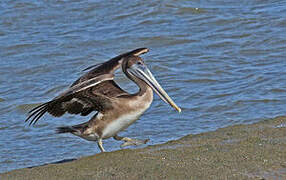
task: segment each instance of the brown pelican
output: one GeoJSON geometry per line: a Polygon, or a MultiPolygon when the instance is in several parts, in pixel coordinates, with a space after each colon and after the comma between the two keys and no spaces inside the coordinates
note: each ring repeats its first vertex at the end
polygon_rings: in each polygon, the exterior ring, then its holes
{"type": "Polygon", "coordinates": [[[119,132],[125,129],[137,120],[149,107],[153,100],[153,90],[157,93],[161,99],[180,112],[181,110],[167,94],[156,80],[139,55],[149,52],[147,48],[139,48],[115,57],[103,63],[89,67],[90,71],[85,74],[77,80],[64,92],[50,101],[42,104],[34,108],[30,111],[26,121],[30,121],[30,125],[35,123],[47,112],[55,117],[59,117],[66,113],[75,114],[79,114],[85,116],[93,111],[97,112],[89,121],[78,125],[61,127],[57,128],[57,133],[70,133],[90,141],[97,141],[98,146],[103,153],[105,151],[102,144],[102,139],[106,139],[112,137],[117,140],[125,141],[121,146],[134,145],[138,145],[146,142],[149,140],[141,140],[118,136],[119,132]],[[139,86],[139,91],[134,94],[130,94],[119,87],[114,80],[114,73],[120,66],[126,76],[139,86]]]}

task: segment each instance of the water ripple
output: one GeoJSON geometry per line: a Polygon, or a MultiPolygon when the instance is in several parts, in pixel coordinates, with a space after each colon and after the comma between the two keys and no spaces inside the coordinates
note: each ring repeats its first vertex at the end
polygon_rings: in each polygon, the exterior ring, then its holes
{"type": "MultiPolygon", "coordinates": [[[[76,124],[86,121],[90,118],[67,115],[57,119],[46,114],[35,127],[28,127],[24,122],[28,110],[42,102],[50,100],[64,90],[83,73],[82,69],[134,48],[149,47],[151,52],[143,56],[148,66],[161,84],[183,110],[181,114],[176,113],[156,95],[151,107],[141,119],[121,134],[132,137],[152,139],[150,144],[162,143],[192,133],[198,133],[212,130],[229,125],[244,123],[253,123],[268,118],[285,114],[286,84],[284,68],[286,67],[285,54],[286,47],[285,24],[286,5],[281,1],[236,1],[228,4],[225,0],[203,2],[199,1],[130,1],[126,2],[116,1],[59,1],[55,2],[43,1],[9,1],[5,0],[1,2],[0,39],[0,105],[0,143],[0,172],[18,168],[32,166],[64,159],[90,155],[98,152],[94,144],[69,135],[58,135],[54,133],[55,127],[76,124]]],[[[119,72],[118,83],[126,90],[133,93],[139,89],[119,72]]],[[[107,150],[117,150],[120,144],[108,139],[104,143],[107,150]]]]}

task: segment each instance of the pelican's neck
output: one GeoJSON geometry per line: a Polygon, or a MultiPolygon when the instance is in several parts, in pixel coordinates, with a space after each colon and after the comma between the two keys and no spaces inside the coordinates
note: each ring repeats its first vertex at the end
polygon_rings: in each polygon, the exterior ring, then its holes
{"type": "Polygon", "coordinates": [[[142,80],[137,77],[130,75],[128,71],[127,73],[125,66],[123,64],[123,69],[122,67],[123,72],[127,77],[128,78],[134,82],[139,88],[139,91],[133,95],[138,95],[140,96],[144,94],[148,91],[152,91],[151,87],[148,86],[150,85],[148,85],[142,80]]]}
{"type": "Polygon", "coordinates": [[[139,87],[139,91],[135,94],[138,95],[142,95],[146,93],[146,92],[151,90],[152,91],[151,87],[148,86],[150,85],[148,85],[142,80],[138,78],[133,76],[129,76],[129,78],[139,87]]]}

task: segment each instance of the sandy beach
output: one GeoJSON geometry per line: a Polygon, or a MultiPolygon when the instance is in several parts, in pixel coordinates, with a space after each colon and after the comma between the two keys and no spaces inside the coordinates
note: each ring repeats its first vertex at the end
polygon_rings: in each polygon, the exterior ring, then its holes
{"type": "Polygon", "coordinates": [[[265,120],[255,124],[247,125],[237,125],[219,129],[215,131],[194,135],[189,135],[177,140],[158,145],[150,146],[140,149],[127,149],[97,154],[75,160],[68,161],[63,163],[54,163],[31,168],[25,168],[11,171],[6,173],[0,174],[0,179],[30,179],[78,179],[171,179],[241,179],[286,179],[286,117],[277,117],[277,118],[265,120]]]}

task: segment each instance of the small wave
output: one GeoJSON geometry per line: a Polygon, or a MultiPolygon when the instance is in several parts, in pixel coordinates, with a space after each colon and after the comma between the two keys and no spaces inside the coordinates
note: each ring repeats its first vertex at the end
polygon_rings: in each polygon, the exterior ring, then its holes
{"type": "Polygon", "coordinates": [[[271,89],[270,91],[276,93],[281,93],[286,92],[286,89],[276,88],[275,89],[271,89]]]}
{"type": "Polygon", "coordinates": [[[182,7],[184,8],[179,8],[178,12],[177,10],[177,15],[192,14],[200,14],[207,13],[207,9],[203,8],[191,7],[182,7]]]}
{"type": "Polygon", "coordinates": [[[252,103],[267,103],[276,102],[280,102],[280,100],[274,99],[260,99],[258,100],[239,100],[235,102],[235,104],[239,104],[252,103]]]}
{"type": "Polygon", "coordinates": [[[58,94],[63,91],[67,89],[67,86],[65,85],[61,85],[59,86],[54,87],[50,89],[49,89],[43,93],[43,95],[52,94],[53,95],[58,94]]]}
{"type": "Polygon", "coordinates": [[[204,83],[217,82],[217,80],[212,79],[208,79],[207,78],[203,79],[193,79],[183,80],[183,82],[190,83],[190,82],[193,83],[204,83]]]}
{"type": "Polygon", "coordinates": [[[34,104],[24,104],[16,106],[16,109],[20,110],[20,111],[25,113],[32,109],[33,108],[41,104],[42,103],[36,103],[34,104]]]}

